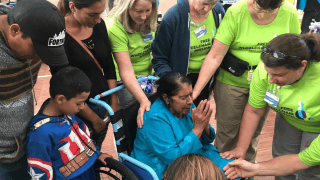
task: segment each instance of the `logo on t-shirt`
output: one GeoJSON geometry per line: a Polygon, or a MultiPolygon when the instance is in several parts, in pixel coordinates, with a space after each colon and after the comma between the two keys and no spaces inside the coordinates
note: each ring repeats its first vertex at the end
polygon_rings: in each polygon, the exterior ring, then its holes
{"type": "MultiPolygon", "coordinates": [[[[304,103],[301,101],[299,101],[298,104],[299,105],[298,109],[295,114],[297,118],[302,119],[303,119],[307,118],[306,110],[304,108],[304,103]]],[[[314,118],[311,117],[310,119],[309,117],[308,120],[314,120],[314,118]]]]}
{"type": "Polygon", "coordinates": [[[297,118],[304,119],[306,118],[306,114],[305,110],[303,106],[304,106],[304,103],[301,101],[298,102],[299,107],[298,108],[298,112],[297,110],[295,114],[297,118]]]}

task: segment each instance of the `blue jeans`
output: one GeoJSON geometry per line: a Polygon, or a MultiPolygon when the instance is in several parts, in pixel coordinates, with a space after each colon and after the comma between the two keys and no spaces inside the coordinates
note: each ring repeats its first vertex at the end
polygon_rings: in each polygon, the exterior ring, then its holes
{"type": "Polygon", "coordinates": [[[30,180],[30,176],[27,171],[27,155],[25,155],[17,161],[12,163],[0,163],[0,179],[3,180],[30,180]]]}

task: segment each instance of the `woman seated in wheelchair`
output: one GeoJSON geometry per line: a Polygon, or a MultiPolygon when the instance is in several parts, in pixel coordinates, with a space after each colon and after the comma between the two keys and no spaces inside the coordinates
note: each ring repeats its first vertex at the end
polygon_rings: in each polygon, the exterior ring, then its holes
{"type": "Polygon", "coordinates": [[[105,158],[112,158],[112,156],[100,152],[94,142],[90,138],[90,133],[87,127],[80,118],[74,115],[82,109],[86,100],[90,93],[91,83],[88,77],[79,69],[75,67],[66,67],[54,74],[50,81],[50,94],[51,98],[45,101],[37,114],[33,118],[28,128],[29,131],[27,139],[28,170],[32,179],[56,179],[91,180],[95,179],[95,175],[93,165],[98,158],[106,166],[105,158]]]}
{"type": "Polygon", "coordinates": [[[192,93],[193,92],[191,79],[178,72],[170,72],[161,78],[158,82],[157,92],[159,97],[153,104],[149,112],[145,112],[144,117],[145,123],[142,129],[138,128],[133,151],[131,152],[131,156],[140,161],[148,165],[154,169],[160,179],[162,179],[165,170],[173,160],[182,155],[193,153],[202,155],[208,158],[212,161],[222,170],[223,168],[231,160],[222,159],[219,154],[219,152],[215,146],[211,144],[215,137],[215,130],[210,126],[209,122],[212,112],[209,100],[202,100],[197,107],[193,104],[192,93]]]}

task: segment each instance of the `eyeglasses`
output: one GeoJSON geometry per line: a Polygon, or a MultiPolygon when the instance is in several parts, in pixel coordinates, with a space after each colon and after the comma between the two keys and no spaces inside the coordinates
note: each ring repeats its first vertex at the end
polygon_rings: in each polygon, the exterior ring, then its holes
{"type": "Polygon", "coordinates": [[[274,14],[275,13],[277,8],[275,9],[265,10],[260,7],[257,2],[258,1],[254,1],[253,8],[255,10],[257,14],[261,13],[270,14],[274,14]]]}
{"type": "Polygon", "coordinates": [[[283,60],[287,58],[296,58],[301,59],[300,57],[291,55],[287,55],[275,49],[272,49],[268,47],[263,47],[262,49],[263,53],[267,54],[271,54],[274,58],[278,59],[282,59],[283,60]]]}

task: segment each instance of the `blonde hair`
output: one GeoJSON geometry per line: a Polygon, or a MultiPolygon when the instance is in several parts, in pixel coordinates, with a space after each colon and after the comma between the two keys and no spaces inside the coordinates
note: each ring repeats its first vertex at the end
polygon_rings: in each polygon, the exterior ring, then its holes
{"type": "Polygon", "coordinates": [[[201,155],[193,154],[189,154],[178,157],[174,160],[165,171],[163,175],[163,180],[225,180],[224,174],[223,173],[219,168],[218,166],[214,164],[211,160],[201,155]]]}
{"type": "MultiPolygon", "coordinates": [[[[120,17],[120,19],[119,19],[123,26],[125,30],[129,33],[135,33],[135,23],[132,19],[129,14],[129,10],[134,7],[135,3],[141,0],[115,0],[115,5],[110,12],[107,17],[114,18],[120,17]]],[[[157,8],[158,10],[157,4],[157,0],[146,0],[151,2],[152,4],[152,10],[150,15],[146,20],[144,24],[141,27],[139,32],[143,35],[150,33],[150,32],[156,28],[157,14],[157,8]]]]}

